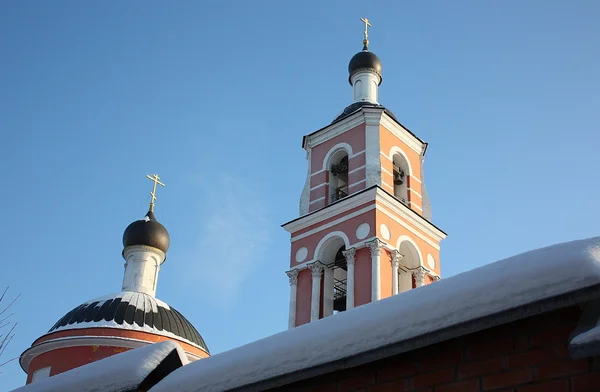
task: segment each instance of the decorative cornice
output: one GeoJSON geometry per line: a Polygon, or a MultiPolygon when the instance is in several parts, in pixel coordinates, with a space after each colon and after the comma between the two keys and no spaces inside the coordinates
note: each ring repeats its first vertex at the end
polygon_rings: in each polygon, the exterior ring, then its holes
{"type": "Polygon", "coordinates": [[[376,192],[375,188],[371,188],[353,194],[321,209],[313,212],[282,225],[283,228],[291,234],[297,232],[306,228],[344,213],[351,209],[355,208],[372,200],[375,198],[376,192]]]}
{"type": "MultiPolygon", "coordinates": [[[[416,212],[403,204],[380,187],[378,186],[372,186],[346,197],[335,203],[284,224],[281,226],[292,235],[291,241],[293,242],[305,237],[330,227],[333,222],[327,224],[305,233],[294,236],[294,233],[304,229],[348,212],[350,210],[376,200],[379,204],[365,207],[365,209],[372,209],[376,208],[393,219],[396,215],[400,221],[405,222],[407,228],[412,232],[435,248],[439,250],[439,242],[446,238],[446,234],[416,212]]],[[[347,215],[345,216],[340,216],[336,224],[349,219],[354,216],[347,215]]]]}
{"type": "Polygon", "coordinates": [[[342,252],[346,260],[347,265],[354,265],[355,263],[355,258],[356,248],[353,247],[343,251],[342,252]]]}
{"type": "Polygon", "coordinates": [[[289,271],[286,271],[287,276],[289,277],[289,281],[290,285],[294,285],[297,284],[299,271],[298,269],[293,269],[289,271]]]}

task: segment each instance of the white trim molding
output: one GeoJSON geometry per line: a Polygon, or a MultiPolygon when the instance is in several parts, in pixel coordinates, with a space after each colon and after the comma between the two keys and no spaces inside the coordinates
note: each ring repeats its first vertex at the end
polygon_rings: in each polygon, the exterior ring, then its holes
{"type": "Polygon", "coordinates": [[[291,237],[291,243],[353,218],[373,209],[377,209],[435,248],[439,250],[439,242],[446,238],[446,234],[405,205],[379,187],[373,187],[358,194],[347,197],[334,204],[285,224],[282,227],[291,234],[338,216],[339,218],[301,234],[291,237]],[[372,201],[376,202],[352,213],[344,214],[350,210],[372,201]]]}
{"type": "Polygon", "coordinates": [[[335,231],[329,233],[322,238],[319,242],[315,248],[313,256],[314,259],[320,259],[322,255],[321,254],[321,248],[331,239],[336,237],[342,239],[346,248],[350,247],[350,241],[348,237],[344,232],[340,231],[335,231]]]}
{"type": "Polygon", "coordinates": [[[398,154],[403,157],[403,158],[408,166],[409,176],[413,176],[414,171],[413,170],[410,161],[408,157],[402,148],[398,146],[393,146],[390,150],[388,157],[393,163],[393,158],[395,154],[398,154]]]}
{"type": "Polygon", "coordinates": [[[342,150],[346,152],[347,156],[350,157],[353,155],[352,148],[350,144],[343,142],[341,142],[331,147],[325,156],[323,162],[322,169],[320,170],[324,171],[328,170],[329,165],[329,161],[333,155],[342,150]]]}

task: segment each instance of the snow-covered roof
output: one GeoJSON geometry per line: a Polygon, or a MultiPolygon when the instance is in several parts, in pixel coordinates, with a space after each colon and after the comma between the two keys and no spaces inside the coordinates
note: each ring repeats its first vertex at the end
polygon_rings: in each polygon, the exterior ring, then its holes
{"type": "Polygon", "coordinates": [[[596,237],[552,246],[524,253],[412,290],[304,325],[193,363],[176,370],[152,388],[150,392],[197,392],[222,391],[246,386],[248,390],[262,390],[337,369],[356,365],[414,349],[464,334],[582,301],[581,292],[597,293],[600,283],[600,237],[596,237]]]}
{"type": "Polygon", "coordinates": [[[188,363],[185,353],[177,343],[172,341],[164,341],[121,353],[71,370],[48,378],[39,380],[14,390],[13,392],[64,392],[68,391],[87,392],[123,392],[135,389],[168,357],[174,353],[179,357],[176,365],[184,365],[188,363]]]}

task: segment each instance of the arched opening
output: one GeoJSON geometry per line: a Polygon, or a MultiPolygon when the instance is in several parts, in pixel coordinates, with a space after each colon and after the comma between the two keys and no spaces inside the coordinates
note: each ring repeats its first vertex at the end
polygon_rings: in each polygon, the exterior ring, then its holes
{"type": "Polygon", "coordinates": [[[408,187],[409,165],[404,156],[396,152],[393,157],[393,178],[394,196],[403,203],[408,205],[409,200],[408,187]]]}
{"type": "Polygon", "coordinates": [[[408,240],[403,240],[398,247],[399,252],[403,256],[400,262],[398,281],[398,293],[404,292],[416,287],[416,283],[413,277],[413,273],[417,268],[421,266],[421,262],[418,250],[412,242],[408,240]]]}
{"type": "Polygon", "coordinates": [[[329,202],[334,202],[348,196],[348,155],[345,150],[341,150],[332,155],[329,171],[329,202]]]}
{"type": "Polygon", "coordinates": [[[334,263],[332,267],[333,269],[333,314],[344,311],[346,310],[347,288],[347,260],[343,253],[346,249],[346,246],[341,246],[336,254],[334,263]]]}
{"type": "Polygon", "coordinates": [[[318,259],[325,267],[323,277],[323,281],[320,307],[322,311],[322,317],[326,317],[342,311],[346,311],[347,283],[347,262],[343,252],[346,248],[346,244],[343,238],[337,236],[333,236],[325,241],[318,253],[318,259]]]}

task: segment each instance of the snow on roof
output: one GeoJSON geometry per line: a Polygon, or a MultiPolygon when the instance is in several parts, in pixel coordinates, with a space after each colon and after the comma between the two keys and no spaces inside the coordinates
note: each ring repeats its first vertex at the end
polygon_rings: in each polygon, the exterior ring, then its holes
{"type": "Polygon", "coordinates": [[[63,392],[67,391],[88,392],[116,392],[129,391],[138,387],[159,364],[173,351],[177,352],[182,364],[188,364],[186,355],[178,344],[172,341],[164,341],[124,352],[71,370],[45,379],[40,380],[14,390],[13,392],[63,392]]]}
{"type": "Polygon", "coordinates": [[[600,342],[600,326],[597,326],[585,332],[579,334],[572,339],[570,343],[572,345],[583,345],[591,343],[596,343],[600,342]]]}
{"type": "Polygon", "coordinates": [[[196,392],[223,391],[248,385],[345,359],[373,350],[378,349],[477,319],[585,288],[600,285],[600,236],[551,246],[517,255],[446,279],[304,325],[193,363],[176,370],[152,388],[150,392],[196,392]]]}

